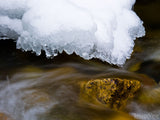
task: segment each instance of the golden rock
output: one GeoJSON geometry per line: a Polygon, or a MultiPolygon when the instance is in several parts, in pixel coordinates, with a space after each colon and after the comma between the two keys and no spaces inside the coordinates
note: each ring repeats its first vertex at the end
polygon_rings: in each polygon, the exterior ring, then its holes
{"type": "Polygon", "coordinates": [[[105,79],[101,79],[91,80],[87,82],[83,82],[81,85],[81,93],[80,95],[81,97],[89,102],[97,104],[101,104],[105,105],[110,108],[112,108],[116,110],[118,110],[122,108],[126,105],[128,100],[134,97],[135,93],[140,89],[141,85],[141,83],[137,80],[131,80],[116,78],[109,78],[105,79]]]}

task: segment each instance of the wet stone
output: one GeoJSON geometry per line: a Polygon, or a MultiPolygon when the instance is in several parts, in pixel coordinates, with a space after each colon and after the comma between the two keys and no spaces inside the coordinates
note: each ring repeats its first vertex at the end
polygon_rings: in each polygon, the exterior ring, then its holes
{"type": "Polygon", "coordinates": [[[89,102],[93,103],[106,105],[108,107],[117,110],[124,108],[127,103],[127,101],[135,96],[136,92],[140,89],[141,85],[141,83],[137,80],[131,80],[116,78],[108,78],[106,79],[99,79],[91,80],[87,82],[83,82],[81,85],[81,97],[89,102]]]}

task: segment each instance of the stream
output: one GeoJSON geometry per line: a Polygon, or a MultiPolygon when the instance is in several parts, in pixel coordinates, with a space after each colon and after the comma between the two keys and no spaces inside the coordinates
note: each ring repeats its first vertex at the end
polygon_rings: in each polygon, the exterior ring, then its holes
{"type": "Polygon", "coordinates": [[[16,49],[16,43],[12,40],[0,40],[0,112],[0,120],[133,120],[160,120],[160,84],[159,86],[160,78],[160,16],[154,14],[159,10],[160,2],[155,0],[152,2],[143,0],[139,0],[136,4],[134,9],[144,22],[144,25],[146,29],[146,36],[135,41],[134,51],[131,58],[121,67],[114,66],[96,59],[89,60],[85,60],[74,54],[70,55],[63,53],[52,59],[47,59],[44,54],[37,56],[33,53],[29,52],[25,52],[16,49]],[[83,99],[82,90],[82,84],[86,83],[91,80],[102,79],[106,79],[109,78],[117,78],[131,80],[136,80],[140,81],[141,87],[132,98],[128,99],[122,107],[122,109],[116,110],[109,106],[109,107],[102,103],[102,104],[93,103],[83,99]]]}

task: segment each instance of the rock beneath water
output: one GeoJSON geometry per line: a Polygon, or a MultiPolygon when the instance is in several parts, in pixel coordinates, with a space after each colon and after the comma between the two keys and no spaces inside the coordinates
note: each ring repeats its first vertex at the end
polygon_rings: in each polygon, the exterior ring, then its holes
{"type": "Polygon", "coordinates": [[[132,80],[116,78],[108,78],[106,79],[101,79],[91,80],[87,82],[83,82],[81,85],[81,97],[89,102],[99,104],[103,104],[110,108],[117,110],[124,108],[127,103],[128,100],[134,97],[136,92],[140,89],[141,85],[141,83],[137,80],[132,80]]]}
{"type": "Polygon", "coordinates": [[[142,93],[139,98],[139,102],[141,102],[143,104],[153,104],[151,105],[155,104],[159,106],[160,106],[160,85],[157,86],[151,89],[145,89],[142,93]]]}
{"type": "Polygon", "coordinates": [[[160,120],[160,85],[158,85],[152,88],[146,89],[145,89],[141,91],[141,94],[139,94],[138,99],[135,100],[137,101],[131,102],[131,104],[127,105],[126,110],[127,108],[127,112],[128,110],[132,116],[139,120],[160,120]]]}
{"type": "Polygon", "coordinates": [[[26,95],[22,97],[24,98],[22,98],[25,103],[25,109],[30,109],[35,106],[42,106],[47,108],[51,103],[51,101],[48,94],[44,92],[39,90],[38,92],[38,90],[34,91],[29,91],[28,89],[28,93],[24,94],[26,95]]]}
{"type": "Polygon", "coordinates": [[[14,120],[10,118],[10,117],[3,113],[0,113],[0,120],[14,120]]]}

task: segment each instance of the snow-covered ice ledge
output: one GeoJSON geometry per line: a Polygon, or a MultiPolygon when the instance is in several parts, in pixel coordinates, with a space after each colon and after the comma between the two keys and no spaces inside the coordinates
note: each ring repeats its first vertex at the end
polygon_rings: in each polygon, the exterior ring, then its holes
{"type": "Polygon", "coordinates": [[[58,51],[60,53],[64,51],[69,54],[71,54],[74,52],[85,59],[97,58],[108,62],[112,64],[121,65],[125,63],[126,59],[129,59],[134,47],[134,41],[137,37],[141,37],[145,35],[145,31],[143,25],[143,23],[132,9],[132,7],[136,0],[0,0],[0,36],[4,36],[8,38],[17,39],[17,48],[22,49],[26,51],[32,51],[39,55],[41,54],[41,50],[45,51],[47,57],[56,56],[58,51]]]}

